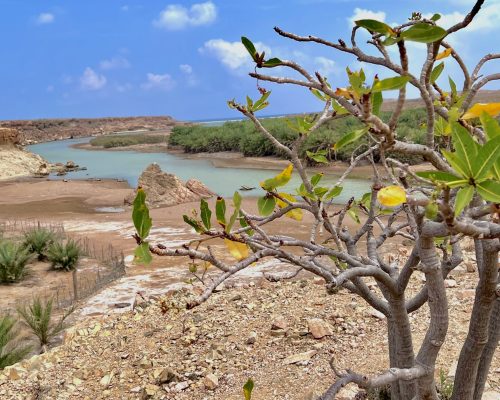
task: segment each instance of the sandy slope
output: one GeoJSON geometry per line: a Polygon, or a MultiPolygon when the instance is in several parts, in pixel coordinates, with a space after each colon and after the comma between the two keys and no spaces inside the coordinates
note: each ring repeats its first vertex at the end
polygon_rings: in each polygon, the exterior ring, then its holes
{"type": "Polygon", "coordinates": [[[29,152],[10,145],[6,145],[4,146],[0,146],[0,180],[3,180],[18,177],[33,175],[39,169],[42,164],[49,164],[43,158],[38,155],[29,152]]]}

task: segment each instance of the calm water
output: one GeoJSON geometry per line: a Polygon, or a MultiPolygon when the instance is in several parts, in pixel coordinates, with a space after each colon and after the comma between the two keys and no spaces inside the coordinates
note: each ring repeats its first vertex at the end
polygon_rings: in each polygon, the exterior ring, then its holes
{"type": "MultiPolygon", "coordinates": [[[[198,179],[207,185],[211,190],[224,197],[229,197],[243,185],[259,188],[259,182],[275,175],[275,171],[252,169],[226,168],[215,168],[209,160],[189,159],[166,153],[143,153],[131,151],[93,151],[71,148],[73,144],[89,142],[90,138],[74,139],[50,142],[27,146],[30,151],[39,154],[51,163],[73,161],[78,165],[87,167],[86,171],[73,172],[64,177],[53,176],[54,179],[64,179],[113,178],[127,180],[132,187],[136,186],[139,175],[150,164],[154,162],[158,163],[163,171],[175,174],[181,179],[185,181],[191,178],[198,179]]],[[[339,198],[340,202],[352,196],[358,197],[369,190],[369,181],[349,179],[344,182],[344,190],[339,198]]],[[[292,192],[299,184],[299,178],[295,175],[285,189],[292,192]]],[[[242,192],[243,195],[256,196],[263,194],[261,188],[247,192],[242,192]]],[[[323,180],[333,183],[336,177],[328,176],[323,180]]]]}

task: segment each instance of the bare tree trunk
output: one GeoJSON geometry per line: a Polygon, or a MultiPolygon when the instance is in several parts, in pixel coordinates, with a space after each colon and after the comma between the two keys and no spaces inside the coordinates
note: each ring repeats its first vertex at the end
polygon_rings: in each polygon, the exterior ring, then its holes
{"type": "Polygon", "coordinates": [[[479,372],[479,367],[480,362],[484,350],[488,342],[488,334],[491,314],[497,298],[495,293],[498,277],[498,252],[496,246],[497,240],[482,240],[476,239],[476,255],[480,280],[477,287],[471,318],[468,335],[461,351],[457,367],[457,371],[454,382],[454,386],[452,400],[473,400],[476,386],[476,378],[479,372]]]}
{"type": "Polygon", "coordinates": [[[494,354],[500,340],[500,298],[497,298],[490,319],[488,337],[488,342],[483,350],[479,364],[473,400],[481,400],[488,374],[494,354]]]}
{"type": "Polygon", "coordinates": [[[443,344],[446,337],[448,326],[448,306],[440,260],[436,252],[434,241],[432,237],[421,237],[419,246],[423,272],[425,273],[428,290],[428,297],[430,313],[430,322],[429,327],[416,359],[417,364],[418,364],[427,370],[427,374],[418,380],[418,393],[417,398],[420,400],[438,400],[434,375],[437,356],[443,344]]]}
{"type": "MultiPolygon", "coordinates": [[[[405,300],[403,296],[396,297],[391,296],[390,300],[391,314],[390,322],[388,319],[388,330],[389,346],[391,367],[406,369],[413,367],[415,361],[411,331],[408,315],[405,304],[405,300]]],[[[408,381],[399,381],[391,386],[391,400],[410,400],[414,398],[416,394],[416,382],[408,381]]]]}

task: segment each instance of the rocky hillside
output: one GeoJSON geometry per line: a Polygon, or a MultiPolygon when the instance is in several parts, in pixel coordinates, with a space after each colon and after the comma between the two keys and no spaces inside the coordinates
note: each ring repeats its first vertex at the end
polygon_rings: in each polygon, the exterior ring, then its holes
{"type": "Polygon", "coordinates": [[[40,156],[29,152],[10,144],[0,144],[0,180],[26,176],[38,175],[41,172],[48,171],[48,163],[40,156]]]}
{"type": "Polygon", "coordinates": [[[175,120],[171,117],[167,116],[136,117],[83,119],[74,118],[70,119],[51,119],[29,120],[0,121],[0,128],[10,128],[17,129],[20,133],[20,140],[22,144],[26,144],[77,137],[94,136],[122,131],[145,130],[165,130],[182,123],[175,120]]]}

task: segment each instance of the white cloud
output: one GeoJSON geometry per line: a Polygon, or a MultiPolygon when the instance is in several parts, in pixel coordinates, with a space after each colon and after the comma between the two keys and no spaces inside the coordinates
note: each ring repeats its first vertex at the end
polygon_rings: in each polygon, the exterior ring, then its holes
{"type": "Polygon", "coordinates": [[[121,56],[117,56],[107,60],[102,60],[100,63],[100,68],[104,70],[121,69],[129,68],[130,67],[130,63],[129,62],[126,58],[121,56]]]}
{"type": "Polygon", "coordinates": [[[161,74],[147,73],[147,81],[141,85],[142,88],[147,90],[156,89],[163,90],[167,91],[173,89],[175,82],[172,77],[168,74],[161,74]]]}
{"type": "MultiPolygon", "coordinates": [[[[464,31],[465,32],[499,29],[500,24],[500,0],[492,1],[488,6],[483,6],[478,14],[470,24],[464,31]]],[[[442,14],[441,17],[437,23],[444,28],[448,28],[461,21],[465,18],[465,14],[456,11],[449,14],[442,14]]],[[[430,18],[433,14],[427,14],[423,17],[430,18]]],[[[464,5],[467,2],[463,2],[464,5]]]]}
{"type": "Polygon", "coordinates": [[[41,24],[39,25],[45,24],[49,24],[54,22],[55,20],[55,16],[51,13],[42,13],[38,15],[36,19],[37,24],[41,24]]]}
{"type": "Polygon", "coordinates": [[[129,83],[124,83],[126,84],[118,84],[116,85],[116,89],[119,93],[123,93],[129,91],[133,88],[133,85],[129,83]]]}
{"type": "Polygon", "coordinates": [[[356,20],[365,19],[373,19],[381,21],[385,21],[386,15],[386,13],[382,11],[374,11],[366,9],[358,8],[358,7],[354,9],[354,14],[350,17],[347,18],[350,27],[354,26],[356,20]]]}
{"type": "MultiPolygon", "coordinates": [[[[237,70],[243,67],[250,67],[252,63],[250,56],[241,42],[229,42],[222,39],[213,39],[204,43],[203,47],[198,50],[202,53],[209,53],[215,56],[220,62],[231,70],[237,70]]],[[[254,44],[258,52],[264,51],[268,57],[271,53],[270,48],[262,43],[256,42],[254,44]]]]}
{"type": "Polygon", "coordinates": [[[184,76],[186,84],[191,87],[193,87],[197,85],[198,84],[198,80],[191,65],[187,64],[182,64],[178,67],[184,76]]]}
{"type": "Polygon", "coordinates": [[[125,12],[129,11],[129,6],[127,5],[123,5],[120,9],[125,12]]]}
{"type": "Polygon", "coordinates": [[[91,68],[87,67],[80,78],[80,84],[82,89],[87,90],[98,90],[102,88],[106,85],[107,81],[106,77],[97,73],[91,68]]]}
{"type": "Polygon", "coordinates": [[[217,14],[217,10],[215,4],[211,1],[206,1],[208,2],[194,4],[189,9],[179,4],[173,4],[169,5],[162,11],[157,19],[153,21],[153,25],[158,28],[170,30],[178,30],[183,29],[189,26],[195,26],[208,25],[215,21],[217,14]]]}
{"type": "Polygon", "coordinates": [[[318,69],[318,72],[324,76],[328,77],[329,75],[338,74],[340,71],[339,67],[336,65],[335,61],[325,57],[319,56],[320,57],[315,57],[314,62],[318,69]]]}

